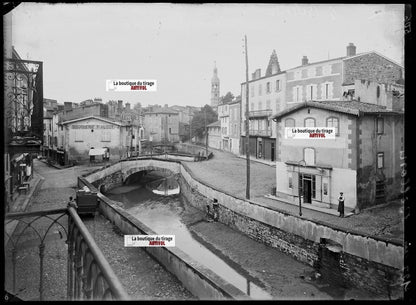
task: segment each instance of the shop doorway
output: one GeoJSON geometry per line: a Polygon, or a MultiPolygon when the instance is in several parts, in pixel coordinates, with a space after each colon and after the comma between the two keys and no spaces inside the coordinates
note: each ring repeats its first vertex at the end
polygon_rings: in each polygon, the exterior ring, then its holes
{"type": "Polygon", "coordinates": [[[312,199],[315,198],[316,189],[315,184],[316,186],[315,179],[315,175],[305,174],[300,174],[299,179],[299,185],[302,187],[303,203],[307,203],[311,204],[312,203],[312,199]]]}

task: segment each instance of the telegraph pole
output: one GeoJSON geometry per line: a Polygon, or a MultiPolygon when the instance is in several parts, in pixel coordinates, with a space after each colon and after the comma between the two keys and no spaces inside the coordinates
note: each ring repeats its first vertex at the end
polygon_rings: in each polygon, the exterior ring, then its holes
{"type": "Polygon", "coordinates": [[[247,175],[246,180],[246,199],[250,199],[250,163],[249,142],[249,94],[248,73],[248,63],[247,42],[247,38],[245,34],[245,52],[246,74],[246,105],[245,118],[246,116],[245,126],[246,140],[245,138],[246,160],[246,171],[247,175]]]}
{"type": "Polygon", "coordinates": [[[204,110],[205,126],[205,131],[206,141],[205,145],[206,155],[206,159],[208,159],[208,136],[207,125],[206,110],[206,106],[204,110]]]}

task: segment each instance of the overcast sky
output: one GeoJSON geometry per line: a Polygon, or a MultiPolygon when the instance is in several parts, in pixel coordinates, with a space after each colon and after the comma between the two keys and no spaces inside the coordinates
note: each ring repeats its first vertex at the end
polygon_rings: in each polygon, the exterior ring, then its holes
{"type": "Polygon", "coordinates": [[[99,96],[105,102],[111,99],[134,103],[139,102],[144,106],[151,104],[187,105],[200,106],[210,103],[210,85],[215,60],[220,80],[221,96],[230,91],[235,95],[240,95],[241,83],[245,81],[245,61],[243,51],[243,40],[246,33],[248,40],[249,74],[259,67],[264,75],[272,50],[276,50],[281,69],[285,70],[300,65],[302,56],[307,55],[310,63],[346,55],[346,46],[351,42],[357,46],[357,53],[375,50],[404,66],[404,41],[403,36],[404,6],[383,4],[326,5],[296,4],[143,4],[139,3],[115,4],[53,4],[23,3],[12,11],[13,24],[12,41],[17,51],[23,59],[39,60],[44,62],[44,97],[58,100],[61,104],[65,101],[78,102],[99,96]],[[156,79],[158,83],[157,92],[106,92],[106,79],[156,79]]]}

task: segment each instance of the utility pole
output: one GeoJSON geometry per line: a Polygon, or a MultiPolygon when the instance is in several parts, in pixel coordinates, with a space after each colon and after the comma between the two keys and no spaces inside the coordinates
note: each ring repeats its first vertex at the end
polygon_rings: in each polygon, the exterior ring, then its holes
{"type": "Polygon", "coordinates": [[[246,140],[245,138],[246,160],[246,175],[247,173],[246,180],[246,199],[250,199],[250,163],[249,142],[249,94],[248,73],[248,63],[247,42],[247,38],[245,34],[245,52],[246,74],[246,105],[245,118],[246,116],[245,126],[246,140]]]}
{"type": "Polygon", "coordinates": [[[205,133],[206,141],[205,140],[206,144],[205,142],[206,150],[206,159],[208,159],[208,138],[207,125],[206,110],[206,106],[204,109],[205,126],[205,133]]]}

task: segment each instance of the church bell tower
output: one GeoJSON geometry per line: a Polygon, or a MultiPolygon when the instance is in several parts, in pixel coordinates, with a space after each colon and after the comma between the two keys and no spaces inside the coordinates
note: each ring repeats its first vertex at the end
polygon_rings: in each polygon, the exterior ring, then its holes
{"type": "Polygon", "coordinates": [[[211,106],[216,112],[219,103],[220,95],[220,82],[217,73],[217,69],[215,61],[214,64],[214,73],[211,82],[211,106]]]}

